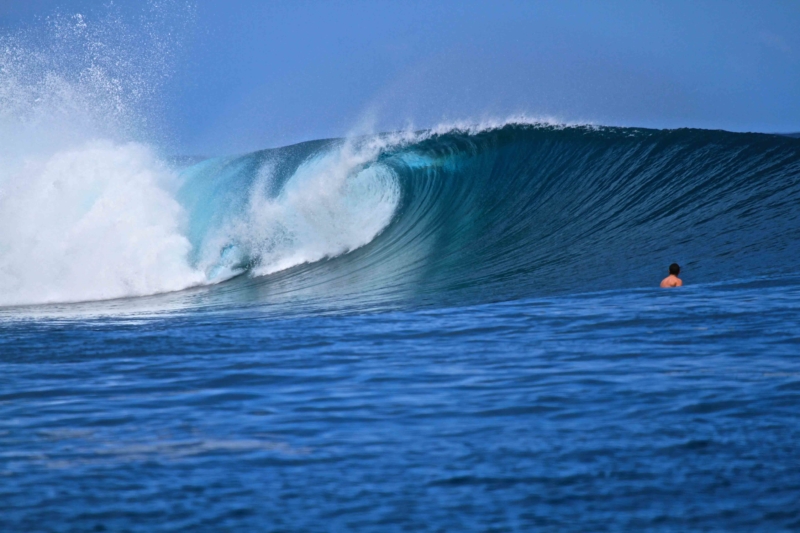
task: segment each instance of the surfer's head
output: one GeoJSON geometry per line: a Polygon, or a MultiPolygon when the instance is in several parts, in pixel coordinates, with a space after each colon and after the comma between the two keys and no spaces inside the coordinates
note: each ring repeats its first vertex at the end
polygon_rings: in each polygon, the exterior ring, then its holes
{"type": "Polygon", "coordinates": [[[674,275],[676,276],[680,274],[680,266],[676,263],[672,263],[669,267],[669,273],[670,275],[674,275]]]}

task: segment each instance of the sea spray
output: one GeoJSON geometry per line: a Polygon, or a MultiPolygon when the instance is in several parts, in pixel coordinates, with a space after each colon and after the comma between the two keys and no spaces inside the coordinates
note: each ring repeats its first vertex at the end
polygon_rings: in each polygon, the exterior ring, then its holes
{"type": "Polygon", "coordinates": [[[143,141],[154,132],[148,127],[157,121],[150,112],[164,77],[168,55],[161,49],[169,46],[156,25],[160,13],[143,34],[134,31],[110,9],[94,20],[83,15],[52,15],[40,31],[23,31],[0,38],[0,305],[54,302],[112,298],[176,290],[202,282],[204,277],[187,263],[190,244],[181,231],[186,215],[171,195],[177,187],[177,174],[161,161],[156,150],[143,141]]]}
{"type": "Polygon", "coordinates": [[[76,301],[148,294],[183,288],[204,281],[202,275],[190,267],[186,260],[191,246],[181,231],[183,210],[164,187],[174,176],[145,146],[133,143],[115,144],[108,141],[95,141],[78,148],[59,151],[46,159],[28,161],[16,175],[4,176],[3,193],[0,197],[0,301],[4,304],[76,301]]]}

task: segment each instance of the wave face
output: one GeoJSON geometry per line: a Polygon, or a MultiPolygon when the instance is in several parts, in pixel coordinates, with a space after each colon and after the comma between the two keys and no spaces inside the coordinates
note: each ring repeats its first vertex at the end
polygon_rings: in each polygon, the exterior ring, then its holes
{"type": "Polygon", "coordinates": [[[688,283],[714,282],[746,277],[794,273],[800,252],[800,141],[786,137],[701,130],[662,130],[525,124],[507,124],[481,129],[446,129],[411,134],[313,142],[231,158],[210,160],[185,170],[178,198],[188,213],[193,266],[212,282],[244,274],[214,290],[220,300],[299,304],[312,301],[366,307],[395,301],[421,305],[453,305],[570,292],[657,285],[671,261],[679,262],[688,283]]]}

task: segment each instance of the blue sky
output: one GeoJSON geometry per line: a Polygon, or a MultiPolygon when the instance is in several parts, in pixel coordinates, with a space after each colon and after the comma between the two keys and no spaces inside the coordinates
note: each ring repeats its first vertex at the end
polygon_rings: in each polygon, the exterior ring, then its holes
{"type": "MultiPolygon", "coordinates": [[[[652,127],[696,127],[754,131],[785,132],[800,131],[800,1],[641,1],[621,2],[557,1],[315,1],[197,0],[171,80],[162,93],[164,121],[182,152],[210,154],[236,152],[371,129],[386,130],[407,126],[426,127],[445,121],[481,119],[519,113],[563,120],[652,127]]],[[[106,9],[98,1],[0,0],[0,25],[7,30],[37,24],[36,19],[57,9],[94,16],[106,9]]],[[[121,9],[135,24],[137,6],[125,3],[121,9]]]]}

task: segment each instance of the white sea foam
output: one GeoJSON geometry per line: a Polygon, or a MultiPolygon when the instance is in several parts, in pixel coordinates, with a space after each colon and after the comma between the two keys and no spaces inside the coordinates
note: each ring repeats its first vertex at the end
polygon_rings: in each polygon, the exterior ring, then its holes
{"type": "Polygon", "coordinates": [[[488,117],[478,120],[466,120],[444,121],[426,130],[426,135],[439,135],[451,133],[464,133],[472,135],[495,130],[511,125],[554,128],[587,127],[595,127],[595,123],[584,121],[566,121],[550,115],[534,115],[521,113],[507,116],[503,118],[495,117],[488,117]]]}
{"type": "Polygon", "coordinates": [[[298,265],[340,255],[358,248],[372,241],[391,221],[400,199],[400,190],[394,174],[388,167],[373,162],[383,143],[349,141],[302,163],[276,196],[268,195],[274,175],[271,164],[265,164],[250,190],[246,211],[231,218],[208,238],[202,254],[201,266],[211,279],[235,274],[242,261],[249,261],[254,275],[266,275],[298,265]]]}
{"type": "Polygon", "coordinates": [[[173,177],[146,146],[133,143],[115,144],[109,141],[93,141],[76,148],[60,150],[43,159],[28,159],[13,175],[2,174],[0,192],[0,303],[7,304],[88,300],[147,294],[180,289],[203,281],[203,276],[189,266],[187,259],[191,247],[182,232],[183,210],[164,187],[173,177]]]}
{"type": "Polygon", "coordinates": [[[0,38],[0,305],[104,299],[176,290],[201,282],[204,276],[188,264],[189,243],[182,233],[184,213],[171,194],[176,177],[145,143],[130,142],[147,120],[143,110],[164,72],[160,68],[162,57],[144,55],[118,19],[108,16],[93,27],[83,16],[53,16],[39,33],[24,32],[0,38]]]}

